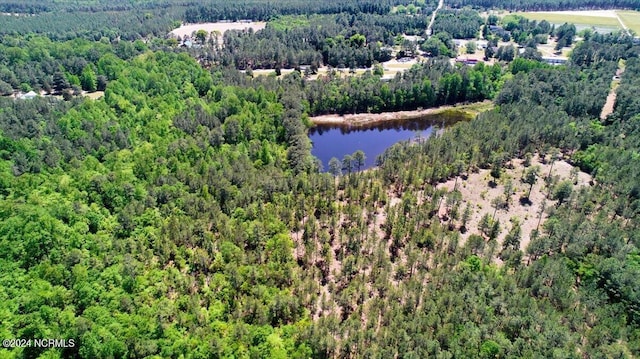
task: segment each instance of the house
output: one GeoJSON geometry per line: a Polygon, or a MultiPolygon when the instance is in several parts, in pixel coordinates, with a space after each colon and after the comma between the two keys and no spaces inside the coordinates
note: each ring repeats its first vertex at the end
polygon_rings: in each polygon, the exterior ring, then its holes
{"type": "Polygon", "coordinates": [[[478,59],[470,58],[456,58],[456,63],[461,63],[467,65],[472,66],[476,65],[479,61],[478,59]]]}
{"type": "Polygon", "coordinates": [[[566,64],[568,60],[568,58],[564,57],[542,57],[542,60],[547,63],[553,65],[559,65],[566,64]]]}
{"type": "Polygon", "coordinates": [[[506,35],[511,36],[511,32],[506,30],[501,26],[493,25],[489,25],[489,31],[501,37],[505,37],[506,35]]]}
{"type": "Polygon", "coordinates": [[[453,39],[453,43],[458,47],[464,46],[467,42],[466,40],[460,39],[453,39]]]}
{"type": "Polygon", "coordinates": [[[29,100],[34,98],[38,96],[37,95],[34,91],[29,91],[28,93],[19,95],[18,98],[19,99],[25,100],[29,100]]]}

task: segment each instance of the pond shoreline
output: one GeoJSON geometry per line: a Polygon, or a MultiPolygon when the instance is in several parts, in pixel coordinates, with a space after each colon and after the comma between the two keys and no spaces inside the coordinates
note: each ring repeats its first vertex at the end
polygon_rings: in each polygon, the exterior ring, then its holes
{"type": "Polygon", "coordinates": [[[488,110],[493,106],[490,100],[468,104],[456,105],[448,105],[437,107],[418,110],[401,111],[377,113],[370,113],[348,114],[342,115],[334,114],[314,116],[309,118],[314,125],[331,125],[340,126],[344,125],[353,126],[365,126],[390,121],[418,119],[430,115],[441,114],[450,111],[463,112],[472,117],[479,113],[488,110]]]}

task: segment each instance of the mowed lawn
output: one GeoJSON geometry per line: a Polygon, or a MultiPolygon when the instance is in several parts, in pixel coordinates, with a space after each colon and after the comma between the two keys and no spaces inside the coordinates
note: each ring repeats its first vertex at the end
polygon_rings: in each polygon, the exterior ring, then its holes
{"type": "Polygon", "coordinates": [[[640,11],[616,11],[616,12],[624,24],[636,33],[636,35],[640,35],[640,11]]]}
{"type": "Polygon", "coordinates": [[[597,27],[620,28],[620,25],[616,17],[599,16],[572,14],[553,12],[521,12],[516,14],[532,20],[538,20],[536,21],[546,20],[551,23],[556,24],[572,23],[578,25],[584,25],[597,27]]]}

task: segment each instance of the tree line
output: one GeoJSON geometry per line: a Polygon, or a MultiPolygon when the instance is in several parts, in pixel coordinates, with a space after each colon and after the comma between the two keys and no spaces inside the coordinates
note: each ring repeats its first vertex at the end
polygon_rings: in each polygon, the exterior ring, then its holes
{"type": "Polygon", "coordinates": [[[460,39],[475,38],[483,21],[482,19],[476,11],[467,9],[457,10],[445,10],[438,11],[438,12],[432,28],[433,33],[446,32],[454,38],[460,39]]]}
{"type": "Polygon", "coordinates": [[[315,82],[304,81],[302,71],[279,79],[258,77],[221,67],[204,68],[186,53],[141,48],[121,57],[111,45],[47,42],[40,37],[8,38],[1,55],[18,59],[9,69],[43,66],[52,61],[69,81],[79,58],[108,80],[102,100],[72,98],[68,102],[49,97],[20,101],[0,97],[0,310],[3,314],[2,337],[76,339],[75,348],[0,348],[0,356],[93,358],[198,357],[312,358],[343,357],[621,357],[640,354],[638,227],[638,99],[640,64],[632,39],[616,34],[594,35],[577,47],[568,66],[546,67],[524,58],[504,69],[497,66],[451,67],[446,60],[431,60],[386,83],[373,73],[358,78],[342,79],[330,76],[315,82]],[[310,153],[306,116],[340,105],[348,112],[361,107],[369,110],[423,104],[424,96],[435,101],[458,101],[461,94],[495,97],[496,108],[419,143],[401,143],[384,152],[375,171],[356,172],[366,155],[358,152],[332,167],[334,173],[320,173],[310,153]],[[443,189],[438,184],[449,179],[464,187],[469,175],[481,169],[506,187],[503,169],[518,160],[526,168],[515,191],[524,196],[539,173],[525,161],[535,154],[548,163],[562,158],[594,176],[593,185],[583,188],[548,176],[538,179],[554,204],[545,207],[547,218],[525,247],[518,217],[505,224],[486,216],[475,229],[468,225],[473,208],[462,206],[460,191],[443,189]],[[626,65],[614,113],[603,121],[598,118],[620,59],[626,65]],[[387,84],[394,95],[377,100],[378,88],[387,84]],[[88,62],[94,45],[99,56],[88,62]]]}
{"type": "Polygon", "coordinates": [[[464,66],[452,67],[447,60],[429,60],[424,63],[416,66],[387,81],[371,73],[367,73],[359,77],[343,78],[333,75],[305,84],[305,92],[311,114],[381,112],[426,108],[455,103],[479,101],[492,98],[497,91],[501,72],[499,67],[486,66],[482,64],[471,67],[464,66]]]}
{"type": "MultiPolygon", "coordinates": [[[[631,118],[637,117],[637,111],[621,120],[617,112],[605,121],[595,120],[605,100],[616,61],[605,61],[587,66],[548,67],[523,69],[506,81],[495,101],[500,106],[468,122],[461,122],[446,131],[423,142],[397,144],[378,159],[379,169],[360,173],[349,172],[356,153],[332,164],[332,175],[338,175],[337,186],[328,186],[320,180],[314,184],[320,193],[307,193],[298,205],[293,237],[297,248],[294,254],[303,269],[302,286],[309,294],[303,298],[317,319],[305,333],[316,358],[339,356],[475,357],[572,356],[621,356],[638,353],[638,296],[631,288],[637,287],[637,197],[633,180],[636,166],[630,151],[637,143],[631,118]],[[536,169],[526,162],[535,152],[547,163],[563,158],[596,176],[593,186],[579,189],[571,180],[563,182],[543,174],[543,188],[556,203],[546,209],[549,219],[531,234],[531,244],[522,246],[523,231],[516,217],[509,223],[499,223],[486,216],[477,228],[468,228],[469,213],[476,209],[460,207],[460,192],[438,188],[438,184],[455,178],[459,186],[465,186],[468,176],[483,168],[496,180],[505,183],[500,174],[512,161],[522,162],[526,168],[520,180],[527,188],[518,190],[524,197],[536,181],[536,169]],[[586,149],[600,169],[582,167],[580,158],[586,149]],[[462,246],[461,233],[472,232],[462,246]],[[493,263],[495,257],[504,261],[499,266],[493,263]],[[506,234],[501,242],[495,239],[500,234],[506,234]]],[[[627,59],[627,70],[633,71],[627,86],[635,88],[638,55],[627,59]]]]}
{"type": "Polygon", "coordinates": [[[11,283],[3,280],[2,290],[5,335],[21,338],[40,338],[46,335],[77,340],[75,348],[55,349],[38,348],[0,349],[4,356],[35,357],[50,355],[79,358],[216,355],[220,356],[309,357],[311,350],[298,336],[306,325],[304,308],[293,292],[295,262],[291,254],[292,245],[286,225],[296,183],[293,169],[297,150],[310,159],[308,142],[293,101],[281,102],[274,92],[214,85],[211,75],[185,54],[147,52],[131,60],[112,59],[109,68],[113,75],[102,100],[76,99],[67,102],[45,97],[22,101],[2,99],[0,189],[1,212],[0,236],[2,279],[12,272],[11,283]],[[293,122],[286,131],[283,123],[293,122]],[[36,195],[38,188],[47,192],[36,195]]]}
{"type": "Polygon", "coordinates": [[[412,0],[384,0],[380,1],[370,0],[352,0],[342,1],[332,0],[321,2],[312,2],[297,0],[280,1],[276,3],[269,3],[259,0],[253,0],[246,2],[241,7],[221,0],[214,0],[195,8],[188,8],[185,13],[185,20],[190,23],[203,22],[213,22],[223,20],[229,20],[236,21],[246,19],[265,21],[269,20],[278,15],[297,15],[328,14],[345,13],[356,15],[362,13],[384,15],[389,14],[394,6],[411,4],[412,0]]]}
{"type": "Polygon", "coordinates": [[[2,0],[0,4],[0,9],[4,8],[9,15],[4,14],[0,15],[3,24],[0,35],[23,35],[33,33],[43,35],[55,40],[71,40],[79,37],[94,41],[104,37],[112,41],[121,39],[133,41],[137,39],[154,37],[163,38],[172,29],[179,26],[184,16],[185,6],[182,2],[159,2],[153,1],[135,2],[123,1],[107,2],[101,1],[88,3],[47,1],[38,3],[38,5],[25,5],[9,0],[2,0]]]}
{"type": "Polygon", "coordinates": [[[499,65],[489,66],[481,63],[474,66],[452,65],[447,59],[437,58],[420,63],[390,79],[383,79],[380,67],[359,76],[343,76],[340,72],[333,70],[313,81],[306,79],[304,73],[295,71],[281,79],[263,76],[252,78],[243,73],[231,70],[222,71],[219,69],[213,70],[223,81],[243,86],[271,89],[280,93],[297,92],[304,102],[306,112],[310,115],[357,113],[378,113],[388,111],[410,110],[466,102],[480,101],[493,98],[499,92],[502,76],[502,69],[499,65]]]}
{"type": "Polygon", "coordinates": [[[246,31],[229,31],[225,33],[221,44],[212,44],[208,48],[212,61],[220,63],[224,66],[231,65],[239,69],[286,68],[297,68],[308,65],[314,72],[319,67],[326,65],[334,67],[353,68],[371,67],[374,62],[383,62],[391,59],[392,47],[397,43],[396,36],[403,34],[418,34],[424,31],[430,19],[425,15],[412,16],[395,14],[381,15],[360,13],[356,15],[341,13],[339,14],[303,18],[299,26],[283,28],[268,23],[266,28],[258,32],[246,31]]]}
{"type": "Polygon", "coordinates": [[[510,10],[525,11],[549,11],[568,10],[591,9],[597,8],[604,9],[618,9],[622,8],[629,9],[636,9],[640,7],[640,2],[637,0],[624,0],[620,1],[608,0],[567,1],[560,2],[549,0],[502,0],[498,1],[480,0],[453,0],[449,5],[455,7],[474,6],[489,9],[497,8],[510,10]]]}

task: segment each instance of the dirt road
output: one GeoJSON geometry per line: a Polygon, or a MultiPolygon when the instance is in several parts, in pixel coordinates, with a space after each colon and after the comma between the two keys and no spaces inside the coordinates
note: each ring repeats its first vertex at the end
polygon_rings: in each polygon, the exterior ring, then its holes
{"type": "Polygon", "coordinates": [[[432,17],[426,31],[427,36],[430,37],[431,37],[432,33],[432,27],[436,17],[438,10],[439,10],[443,7],[444,1],[445,0],[439,0],[438,6],[437,7],[434,11],[432,15],[432,17]]]}

